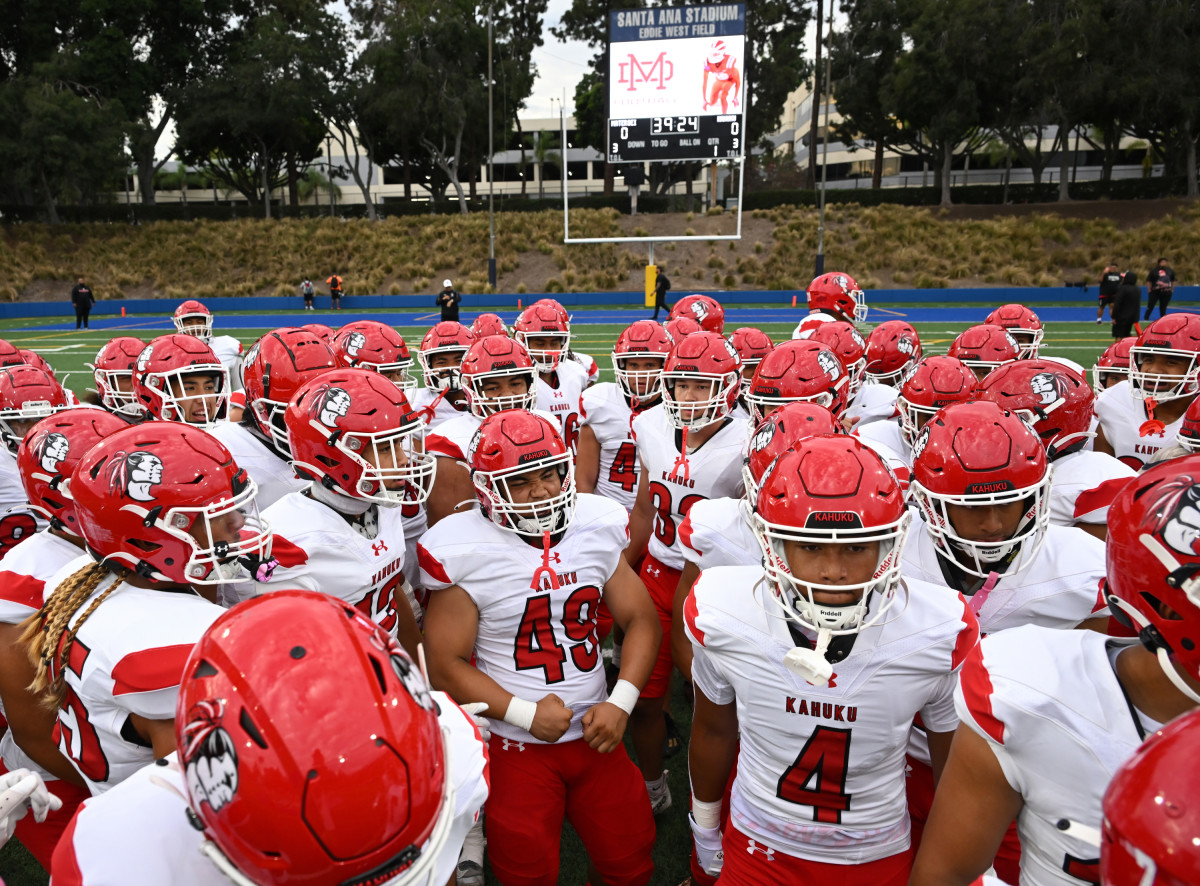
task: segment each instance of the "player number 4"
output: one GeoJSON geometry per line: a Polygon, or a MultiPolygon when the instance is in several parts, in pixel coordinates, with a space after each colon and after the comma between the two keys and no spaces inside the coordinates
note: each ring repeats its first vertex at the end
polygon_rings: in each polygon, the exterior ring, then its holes
{"type": "Polygon", "coordinates": [[[846,792],[851,734],[850,730],[821,726],[817,726],[791,766],[783,773],[778,782],[777,796],[785,801],[813,807],[813,821],[825,823],[840,823],[842,814],[850,808],[851,795],[846,792]]]}

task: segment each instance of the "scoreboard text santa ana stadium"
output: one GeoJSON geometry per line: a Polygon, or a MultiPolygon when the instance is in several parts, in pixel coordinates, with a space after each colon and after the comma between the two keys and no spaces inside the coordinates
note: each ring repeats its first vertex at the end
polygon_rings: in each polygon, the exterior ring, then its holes
{"type": "Polygon", "coordinates": [[[610,11],[608,94],[608,162],[737,159],[745,155],[745,6],[741,4],[716,5],[610,11]]]}

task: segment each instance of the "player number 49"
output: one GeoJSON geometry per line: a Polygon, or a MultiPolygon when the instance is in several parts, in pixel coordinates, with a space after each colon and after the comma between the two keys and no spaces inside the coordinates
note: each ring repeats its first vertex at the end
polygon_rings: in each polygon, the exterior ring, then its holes
{"type": "Polygon", "coordinates": [[[547,593],[528,598],[516,636],[514,648],[514,663],[517,671],[543,669],[546,684],[556,684],[564,680],[564,664],[569,654],[576,668],[582,672],[589,672],[597,666],[599,642],[596,633],[596,615],[601,593],[596,586],[582,586],[573,591],[563,605],[560,627],[568,644],[568,650],[559,641],[551,611],[551,597],[547,593]]]}

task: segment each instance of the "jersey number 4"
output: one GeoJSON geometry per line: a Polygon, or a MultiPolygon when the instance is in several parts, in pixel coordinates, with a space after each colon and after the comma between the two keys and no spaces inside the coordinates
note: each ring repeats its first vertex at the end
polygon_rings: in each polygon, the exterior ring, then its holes
{"type": "Polygon", "coordinates": [[[813,821],[825,823],[841,823],[842,813],[850,808],[851,796],[846,791],[851,735],[851,731],[823,726],[817,726],[791,766],[780,776],[776,795],[785,801],[813,807],[813,821]]]}
{"type": "Polygon", "coordinates": [[[614,456],[607,480],[627,492],[632,492],[638,482],[637,459],[636,447],[634,443],[627,441],[622,443],[614,456]]]}
{"type": "MultiPolygon", "coordinates": [[[[550,594],[543,594],[528,599],[516,637],[514,651],[514,661],[517,671],[543,668],[546,684],[560,683],[564,678],[564,666],[568,653],[560,643],[552,619],[550,594]]],[[[564,605],[560,624],[569,646],[569,653],[576,668],[582,672],[590,671],[597,666],[599,646],[596,631],[596,615],[601,593],[596,586],[582,586],[571,593],[564,605]]]]}

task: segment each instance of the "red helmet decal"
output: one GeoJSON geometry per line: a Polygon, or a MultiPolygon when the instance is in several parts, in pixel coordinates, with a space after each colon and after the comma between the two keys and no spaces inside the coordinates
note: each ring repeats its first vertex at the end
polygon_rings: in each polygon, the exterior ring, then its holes
{"type": "Polygon", "coordinates": [[[137,501],[147,502],[155,499],[151,489],[162,481],[163,469],[163,462],[155,453],[144,450],[135,450],[128,453],[121,451],[115,453],[108,466],[109,488],[113,495],[118,496],[122,495],[137,501]]]}

